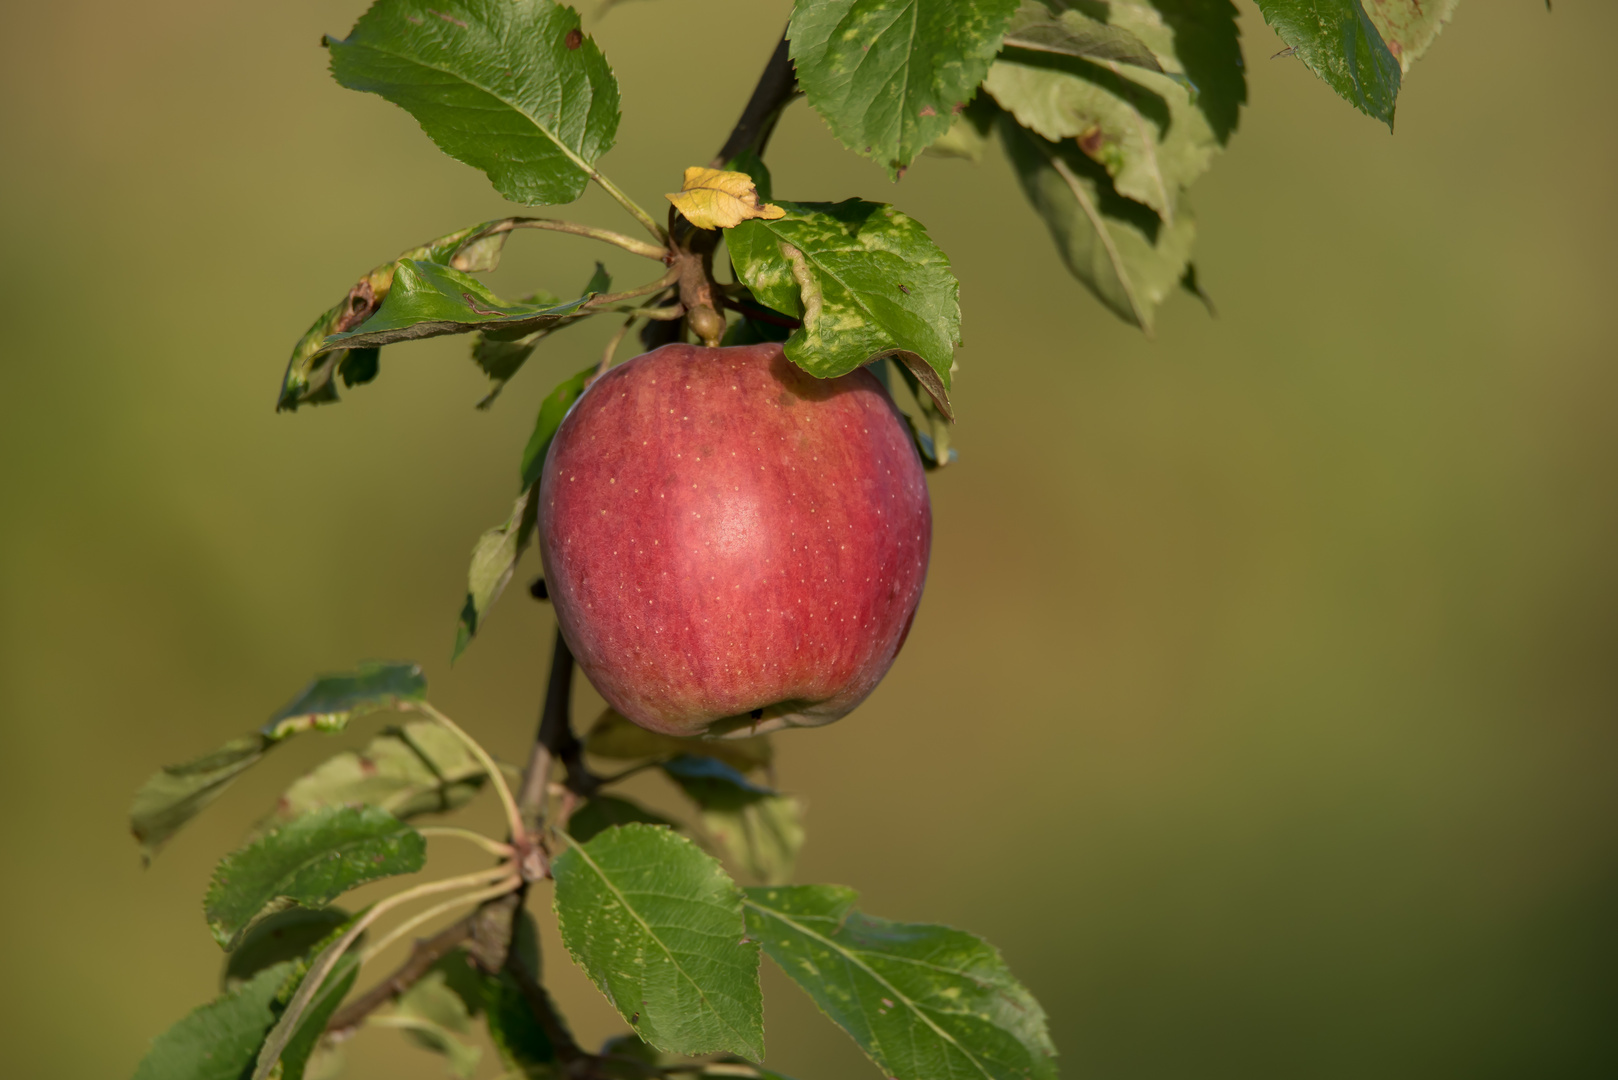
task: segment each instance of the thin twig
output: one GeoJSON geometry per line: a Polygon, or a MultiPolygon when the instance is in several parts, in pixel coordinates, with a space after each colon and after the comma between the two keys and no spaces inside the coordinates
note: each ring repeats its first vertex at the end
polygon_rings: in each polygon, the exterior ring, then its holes
{"type": "Polygon", "coordinates": [[[333,1015],[327,1026],[327,1035],[339,1040],[346,1037],[372,1012],[396,999],[423,977],[445,956],[472,937],[473,917],[469,916],[446,927],[433,936],[416,942],[408,959],[390,975],[344,1006],[333,1015]]]}
{"type": "Polygon", "coordinates": [[[346,932],[316,958],[260,1050],[252,1080],[266,1080],[294,1034],[298,1024],[321,985],[354,942],[377,918],[403,903],[444,892],[490,885],[510,873],[507,867],[428,883],[399,893],[380,901],[356,919],[346,932]]]}
{"type": "Polygon", "coordinates": [[[510,858],[515,850],[510,844],[501,843],[472,830],[450,826],[418,826],[416,831],[427,838],[436,837],[459,838],[478,845],[497,857],[510,858]]]}
{"type": "Polygon", "coordinates": [[[433,720],[454,734],[464,743],[481,765],[495,788],[505,810],[514,845],[521,847],[527,838],[527,832],[515,800],[502,772],[482,746],[447,716],[426,701],[413,703],[412,708],[433,720]]]}
{"type": "Polygon", "coordinates": [[[664,259],[668,253],[666,248],[629,237],[614,231],[558,219],[515,217],[498,221],[461,244],[462,249],[476,241],[490,236],[523,228],[530,228],[562,232],[585,237],[611,244],[638,255],[660,261],[664,259]]]}
{"type": "Polygon", "coordinates": [[[521,881],[520,875],[513,874],[485,890],[459,895],[417,914],[394,928],[373,945],[367,946],[361,955],[361,964],[369,962],[386,950],[390,946],[423,924],[457,907],[470,903],[475,904],[504,895],[512,891],[521,881]]]}

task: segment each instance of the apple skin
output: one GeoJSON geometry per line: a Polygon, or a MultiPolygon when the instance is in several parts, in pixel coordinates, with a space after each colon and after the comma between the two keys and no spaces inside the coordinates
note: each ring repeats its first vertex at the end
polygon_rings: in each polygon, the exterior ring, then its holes
{"type": "Polygon", "coordinates": [[[857,706],[885,675],[905,639],[922,593],[930,549],[931,513],[923,467],[903,419],[881,383],[864,368],[834,379],[817,379],[788,362],[777,343],[722,348],[669,344],[612,368],[582,395],[557,431],[542,472],[537,520],[545,576],[562,632],[586,676],[615,710],[645,729],[676,736],[746,734],[833,722],[857,706]]]}

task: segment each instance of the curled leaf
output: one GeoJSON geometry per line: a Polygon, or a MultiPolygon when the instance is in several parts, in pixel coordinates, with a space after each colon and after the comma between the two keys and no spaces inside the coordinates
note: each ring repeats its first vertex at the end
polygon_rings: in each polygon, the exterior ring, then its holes
{"type": "Polygon", "coordinates": [[[692,166],[686,169],[681,192],[665,195],[679,212],[694,226],[707,230],[731,228],[743,221],[754,219],[773,220],[782,218],[785,212],[782,208],[761,200],[753,179],[748,173],[692,166]]]}

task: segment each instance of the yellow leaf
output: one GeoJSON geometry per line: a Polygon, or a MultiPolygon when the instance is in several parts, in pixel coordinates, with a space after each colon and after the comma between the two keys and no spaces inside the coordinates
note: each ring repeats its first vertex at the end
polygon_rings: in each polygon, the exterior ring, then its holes
{"type": "Polygon", "coordinates": [[[700,167],[686,168],[681,192],[665,196],[690,223],[702,229],[730,228],[746,220],[757,218],[771,220],[784,217],[783,208],[767,203],[760,203],[754,182],[747,174],[700,167]]]}

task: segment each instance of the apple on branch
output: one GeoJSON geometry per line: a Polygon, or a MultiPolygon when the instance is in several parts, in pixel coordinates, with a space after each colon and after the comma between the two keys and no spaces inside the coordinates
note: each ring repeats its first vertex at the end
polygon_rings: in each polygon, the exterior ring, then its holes
{"type": "Polygon", "coordinates": [[[800,370],[773,343],[716,349],[673,343],[631,360],[595,380],[561,425],[546,457],[537,522],[546,579],[562,631],[585,674],[615,709],[644,728],[676,736],[746,734],[833,722],[860,704],[885,674],[905,640],[922,592],[930,548],[931,514],[922,465],[903,419],[881,383],[865,369],[822,381],[800,370]]]}

